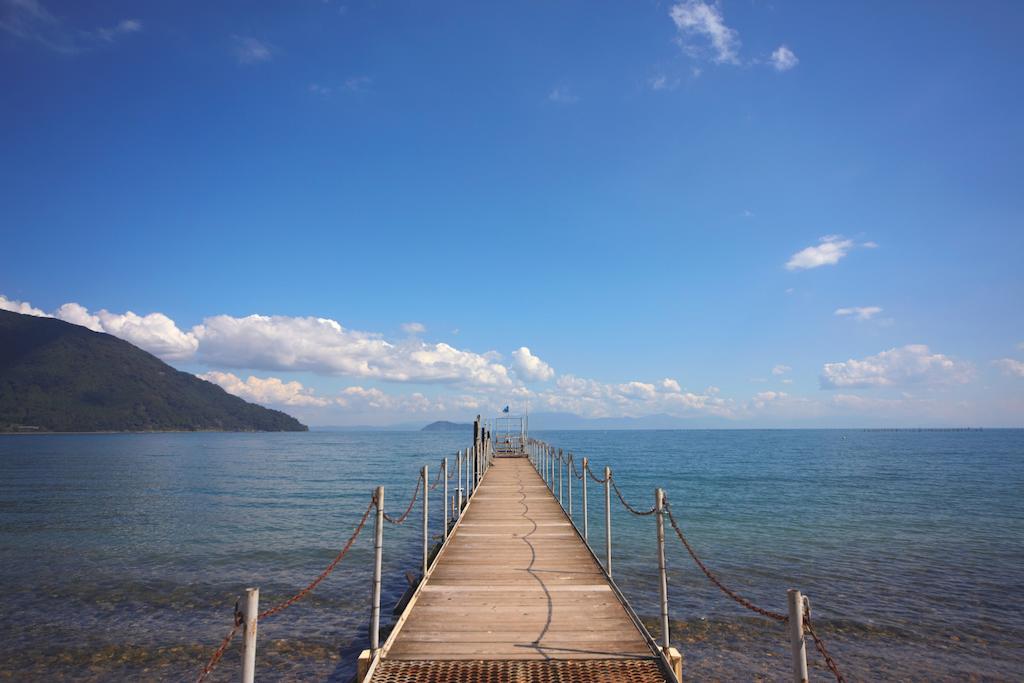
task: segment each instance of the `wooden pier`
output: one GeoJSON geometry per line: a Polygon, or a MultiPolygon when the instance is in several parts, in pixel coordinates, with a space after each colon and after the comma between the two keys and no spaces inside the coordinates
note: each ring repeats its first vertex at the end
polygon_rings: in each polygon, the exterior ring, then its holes
{"type": "Polygon", "coordinates": [[[528,458],[522,457],[495,457],[420,586],[361,680],[370,683],[405,681],[660,681],[672,680],[662,656],[528,458]]]}
{"type": "Polygon", "coordinates": [[[671,645],[665,540],[667,524],[704,575],[736,604],[784,626],[789,636],[794,683],[807,683],[807,634],[838,683],[845,680],[811,624],[808,599],[795,589],[787,590],[788,614],[762,608],[727,587],[702,561],[684,535],[662,488],[655,489],[653,508],[636,507],[626,500],[607,466],[599,477],[584,456],[577,471],[574,455],[527,436],[525,417],[497,417],[495,434],[477,419],[473,427],[473,447],[458,451],[454,463],[443,457],[436,480],[430,484],[428,466],[422,467],[414,493],[404,512],[396,517],[385,513],[385,487],[377,486],[351,536],[325,570],[295,594],[260,612],[258,587],[248,588],[244,603],[236,604],[232,626],[196,680],[203,683],[240,633],[242,683],[255,683],[258,624],[303,599],[337,567],[374,517],[374,563],[368,649],[359,656],[357,668],[358,683],[652,683],[678,683],[682,678],[682,655],[671,645]],[[646,628],[612,579],[611,491],[629,513],[652,518],[658,561],[660,612],[658,642],[646,628]],[[385,642],[381,643],[381,592],[385,521],[397,526],[408,519],[419,499],[422,513],[422,574],[399,604],[405,606],[385,642]],[[588,541],[588,479],[601,487],[594,498],[603,498],[604,564],[594,553],[588,541]],[[431,549],[430,492],[442,485],[441,546],[431,549]],[[573,522],[573,482],[578,482],[578,506],[583,528],[573,522]]]}

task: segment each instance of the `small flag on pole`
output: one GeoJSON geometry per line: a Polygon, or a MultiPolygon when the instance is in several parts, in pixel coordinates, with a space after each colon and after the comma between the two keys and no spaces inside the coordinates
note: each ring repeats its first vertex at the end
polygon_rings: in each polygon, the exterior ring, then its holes
{"type": "Polygon", "coordinates": [[[507,404],[503,409],[502,413],[509,413],[510,409],[510,408],[507,404]]]}

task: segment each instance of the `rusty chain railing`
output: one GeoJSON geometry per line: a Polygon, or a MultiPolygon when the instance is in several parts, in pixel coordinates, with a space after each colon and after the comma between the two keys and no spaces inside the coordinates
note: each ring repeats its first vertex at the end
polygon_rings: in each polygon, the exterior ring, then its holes
{"type": "Polygon", "coordinates": [[[584,476],[582,472],[578,471],[576,467],[575,458],[570,458],[570,463],[572,468],[573,474],[577,480],[582,480],[584,476]]]}
{"type": "Polygon", "coordinates": [[[302,599],[330,574],[344,558],[360,534],[364,527],[372,509],[377,505],[376,499],[372,498],[355,529],[343,547],[330,564],[310,583],[291,597],[260,613],[257,618],[262,621],[282,611],[302,599]]]}
{"type": "Polygon", "coordinates": [[[234,616],[234,623],[231,629],[198,676],[197,683],[203,683],[208,675],[212,672],[221,659],[243,623],[241,613],[238,608],[238,602],[236,601],[234,616]]]}
{"type": "Polygon", "coordinates": [[[585,470],[588,475],[595,482],[599,484],[603,484],[609,481],[609,477],[603,478],[599,478],[596,476],[594,474],[588,463],[588,464],[585,468],[585,470]]]}
{"type": "Polygon", "coordinates": [[[839,669],[837,664],[828,651],[823,640],[819,637],[813,628],[811,621],[809,603],[805,602],[803,626],[814,642],[816,648],[838,683],[845,683],[845,678],[839,669]]]}
{"type": "Polygon", "coordinates": [[[657,506],[652,506],[651,510],[642,511],[629,504],[624,497],[616,483],[613,477],[611,478],[610,483],[619,500],[626,510],[637,516],[649,516],[655,514],[657,511],[657,506]]]}
{"type": "Polygon", "coordinates": [[[788,622],[788,616],[758,606],[729,588],[713,573],[708,568],[693,549],[680,528],[669,503],[666,498],[666,512],[671,525],[678,537],[693,560],[709,580],[724,593],[745,608],[761,615],[780,622],[788,622]]]}
{"type": "MultiPolygon", "coordinates": [[[[332,562],[310,583],[291,597],[260,613],[256,619],[262,621],[280,612],[301,600],[331,573],[344,558],[357,539],[363,529],[371,511],[376,505],[377,499],[373,496],[354,531],[332,562]]],[[[217,665],[243,624],[242,615],[236,601],[234,617],[234,625],[197,678],[197,683],[202,683],[217,665]]]]}
{"type": "Polygon", "coordinates": [[[421,486],[423,483],[423,478],[421,473],[417,479],[417,483],[407,508],[401,516],[397,518],[393,518],[385,512],[383,515],[384,520],[394,525],[400,525],[407,519],[412,510],[415,503],[419,496],[421,486]]]}

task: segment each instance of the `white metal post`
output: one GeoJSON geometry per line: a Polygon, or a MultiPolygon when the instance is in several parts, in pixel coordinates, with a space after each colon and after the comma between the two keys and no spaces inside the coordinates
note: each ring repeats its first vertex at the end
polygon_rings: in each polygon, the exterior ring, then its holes
{"type": "Polygon", "coordinates": [[[588,515],[587,498],[588,458],[584,457],[582,461],[583,474],[582,483],[582,503],[583,531],[584,539],[589,545],[588,534],[588,515]]]}
{"type": "Polygon", "coordinates": [[[558,500],[560,505],[562,505],[563,495],[563,478],[562,474],[564,461],[562,449],[558,449],[558,500]]]}
{"type": "Polygon", "coordinates": [[[567,469],[568,491],[568,512],[570,519],[572,519],[573,505],[572,507],[573,470],[572,466],[573,462],[573,456],[571,452],[568,455],[567,469]]]}
{"type": "Polygon", "coordinates": [[[462,503],[463,497],[462,474],[462,450],[460,449],[457,454],[457,474],[458,478],[457,487],[457,504],[456,513],[459,518],[461,518],[462,503]]]}
{"type": "Polygon", "coordinates": [[[255,665],[257,630],[258,626],[257,617],[259,610],[259,588],[246,588],[246,598],[242,613],[244,633],[243,638],[242,667],[241,683],[254,683],[255,675],[255,665]]]}
{"type": "Polygon", "coordinates": [[[656,510],[658,554],[660,581],[661,618],[662,634],[662,645],[663,651],[667,652],[670,647],[667,583],[667,575],[665,547],[664,516],[663,512],[664,504],[664,490],[657,487],[655,504],[656,510]]]}
{"type": "Polygon", "coordinates": [[[804,619],[804,604],[800,591],[796,589],[789,589],[787,593],[789,613],[788,628],[790,636],[793,674],[793,683],[808,683],[808,676],[806,650],[803,625],[804,619]]]}
{"type": "Polygon", "coordinates": [[[384,517],[384,486],[378,486],[376,490],[377,512],[376,518],[374,547],[375,559],[373,578],[370,629],[370,642],[371,654],[375,656],[379,648],[379,636],[381,589],[383,529],[384,517]]]}
{"type": "Polygon", "coordinates": [[[448,538],[449,517],[448,513],[449,509],[448,465],[448,459],[446,456],[442,462],[443,496],[443,538],[448,538]]]}
{"type": "Polygon", "coordinates": [[[554,447],[550,447],[549,469],[549,473],[550,489],[554,494],[555,488],[555,458],[556,452],[554,447]]]}
{"type": "Polygon", "coordinates": [[[423,551],[422,572],[424,578],[428,570],[429,548],[429,490],[428,465],[424,465],[422,469],[423,485],[423,504],[422,513],[423,541],[423,551]]]}
{"type": "Polygon", "coordinates": [[[605,514],[606,546],[606,571],[610,577],[612,574],[612,543],[611,520],[610,492],[611,486],[611,472],[610,467],[606,466],[604,471],[605,479],[604,487],[605,489],[605,514]]]}

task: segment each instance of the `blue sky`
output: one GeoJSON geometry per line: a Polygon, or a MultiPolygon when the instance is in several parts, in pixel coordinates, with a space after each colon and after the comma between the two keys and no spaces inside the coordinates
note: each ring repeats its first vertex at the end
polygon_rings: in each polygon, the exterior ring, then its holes
{"type": "Polygon", "coordinates": [[[1024,422],[1024,238],[1020,165],[1024,144],[1021,86],[1023,4],[706,2],[344,3],[333,1],[90,4],[36,0],[0,0],[0,235],[0,306],[62,318],[119,335],[246,398],[285,409],[312,424],[374,424],[488,413],[507,403],[592,417],[668,414],[691,426],[1020,425],[1024,422]]]}

